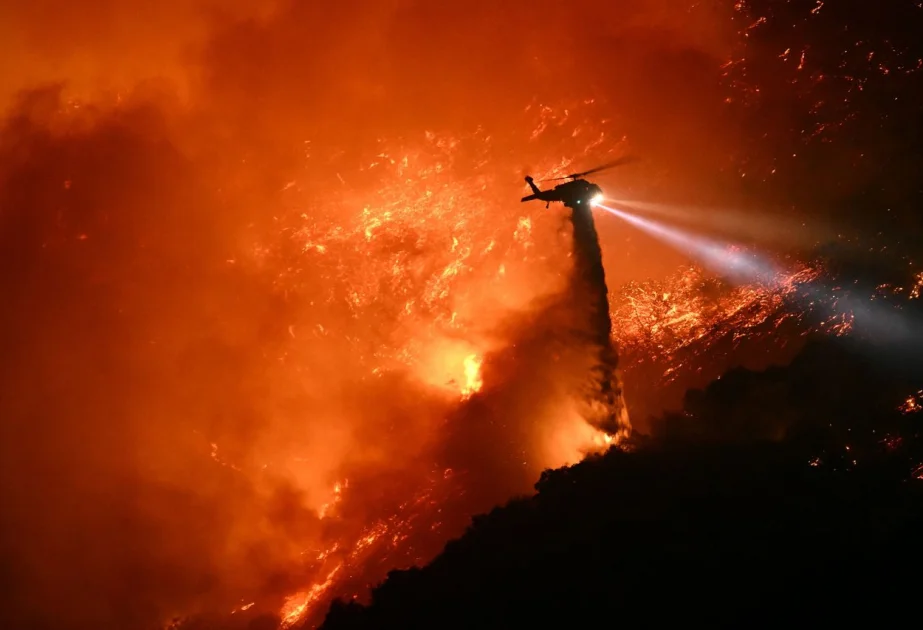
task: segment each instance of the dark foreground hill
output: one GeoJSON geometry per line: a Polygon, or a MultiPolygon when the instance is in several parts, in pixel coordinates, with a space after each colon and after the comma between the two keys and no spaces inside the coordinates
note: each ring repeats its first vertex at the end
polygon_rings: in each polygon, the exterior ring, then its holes
{"type": "Polygon", "coordinates": [[[791,366],[762,372],[736,371],[703,392],[689,394],[685,411],[662,422],[681,428],[570,468],[545,473],[533,498],[518,500],[475,519],[467,533],[426,568],[395,572],[373,594],[371,605],[335,603],[325,623],[325,630],[361,628],[449,628],[576,627],[593,625],[654,626],[667,622],[707,623],[714,627],[867,620],[881,623],[911,613],[913,586],[923,558],[923,481],[914,478],[918,459],[917,428],[923,416],[899,410],[897,396],[910,382],[879,370],[865,357],[839,345],[809,346],[791,366]],[[753,437],[741,429],[748,414],[758,421],[753,437]],[[709,428],[699,431],[684,430],[697,420],[709,428]],[[778,417],[778,431],[766,431],[778,417]]]}

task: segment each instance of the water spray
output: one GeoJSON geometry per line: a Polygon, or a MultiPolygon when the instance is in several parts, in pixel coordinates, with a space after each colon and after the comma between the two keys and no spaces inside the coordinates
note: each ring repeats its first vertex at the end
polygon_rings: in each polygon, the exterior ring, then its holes
{"type": "MultiPolygon", "coordinates": [[[[611,339],[611,319],[608,297],[608,291],[602,259],[602,255],[594,220],[590,208],[573,208],[572,216],[575,262],[573,284],[578,299],[584,298],[590,319],[589,328],[592,332],[592,344],[599,349],[599,359],[593,370],[595,395],[588,397],[602,404],[603,410],[601,414],[592,413],[590,421],[606,434],[612,436],[624,436],[630,431],[630,425],[622,391],[622,386],[618,370],[618,358],[611,339]]],[[[590,206],[597,206],[603,199],[599,194],[590,200],[590,206]]]]}

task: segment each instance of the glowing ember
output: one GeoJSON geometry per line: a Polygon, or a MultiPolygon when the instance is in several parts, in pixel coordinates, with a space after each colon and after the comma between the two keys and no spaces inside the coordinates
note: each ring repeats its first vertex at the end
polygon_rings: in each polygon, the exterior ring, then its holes
{"type": "Polygon", "coordinates": [[[923,390],[921,390],[915,394],[910,396],[903,402],[899,408],[900,412],[907,414],[916,413],[923,410],[923,390]]]}
{"type": "Polygon", "coordinates": [[[234,610],[231,614],[234,614],[238,612],[243,612],[248,610],[255,606],[255,602],[251,602],[249,603],[244,605],[234,610]]]}
{"type": "Polygon", "coordinates": [[[914,279],[915,281],[909,293],[909,299],[918,299],[923,291],[923,271],[916,274],[914,279]]]}
{"type": "MultiPolygon", "coordinates": [[[[5,315],[8,323],[14,411],[42,421],[18,424],[37,453],[9,446],[2,452],[24,501],[10,527],[25,534],[16,554],[54,557],[55,565],[36,577],[40,592],[66,592],[66,619],[36,619],[38,626],[119,627],[94,616],[122,610],[167,617],[176,612],[279,613],[287,626],[318,617],[333,596],[361,594],[390,569],[425,562],[483,506],[460,501],[480,490],[475,473],[512,460],[517,470],[556,467],[617,444],[623,436],[591,428],[555,384],[576,372],[553,348],[572,346],[568,321],[553,327],[540,356],[516,356],[512,375],[549,398],[522,412],[529,395],[495,396],[491,369],[504,353],[520,353],[533,315],[562,291],[574,259],[563,214],[518,204],[525,171],[542,180],[598,164],[636,143],[650,164],[627,176],[608,172],[600,183],[606,191],[685,194],[725,188],[725,173],[739,171],[748,183],[797,161],[792,144],[824,142],[858,121],[858,98],[923,68],[895,45],[838,28],[832,54],[805,34],[839,15],[838,4],[741,2],[721,8],[666,11],[656,3],[596,3],[605,36],[588,39],[585,12],[561,12],[552,45],[535,44],[545,24],[503,9],[485,18],[458,3],[374,8],[362,15],[313,3],[273,3],[268,15],[236,8],[213,23],[152,29],[117,9],[116,29],[95,27],[94,11],[13,11],[9,31],[50,35],[15,38],[14,73],[3,89],[65,84],[64,94],[27,94],[1,136],[0,187],[4,223],[5,315]],[[47,461],[63,474],[41,488],[43,505],[81,504],[81,509],[34,526],[30,480],[43,480],[47,461]],[[452,442],[453,430],[489,408],[500,418],[468,443],[452,442]],[[127,567],[139,578],[138,599],[103,580],[127,567]],[[177,67],[160,67],[164,42],[131,35],[168,32],[177,67]],[[766,98],[774,116],[759,126],[740,110],[766,98]],[[149,77],[175,79],[189,91],[176,100],[149,77]],[[48,15],[88,19],[66,27],[49,33],[48,15]],[[505,32],[484,55],[464,43],[505,32]],[[123,36],[96,50],[94,33],[111,31],[123,36]],[[279,584],[297,584],[281,611],[279,584]],[[711,89],[719,65],[729,94],[711,89]],[[740,49],[727,44],[728,31],[740,31],[740,49]],[[138,77],[111,76],[115,57],[123,71],[138,77]],[[97,97],[96,86],[112,86],[116,92],[97,97]],[[776,142],[791,129],[797,142],[776,142]],[[89,565],[103,572],[80,579],[89,565]],[[757,57],[755,41],[771,51],[757,57]]],[[[691,267],[665,279],[611,286],[613,330],[626,369],[651,366],[652,387],[701,369],[711,345],[774,337],[792,320],[809,320],[810,307],[789,308],[819,271],[806,265],[764,282],[729,288],[691,267]]],[[[612,231],[601,243],[618,282],[665,273],[657,254],[612,231]]],[[[492,480],[503,500],[532,486],[512,472],[492,480]]],[[[852,316],[840,312],[803,328],[849,333],[852,316]]],[[[910,295],[923,291],[921,274],[910,295]]]]}

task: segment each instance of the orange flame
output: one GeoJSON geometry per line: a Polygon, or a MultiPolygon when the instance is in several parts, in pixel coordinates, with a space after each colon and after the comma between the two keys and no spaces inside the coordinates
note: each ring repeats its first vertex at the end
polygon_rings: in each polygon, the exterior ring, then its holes
{"type": "Polygon", "coordinates": [[[337,565],[333,570],[329,572],[323,582],[317,583],[306,591],[297,593],[287,598],[280,612],[281,628],[290,628],[304,618],[308,613],[312,605],[318,601],[330,587],[334,583],[334,579],[342,565],[337,565]]]}
{"type": "Polygon", "coordinates": [[[471,354],[465,358],[464,363],[465,381],[465,385],[462,390],[462,395],[467,398],[481,390],[483,383],[481,376],[481,370],[482,360],[477,354],[471,354]]]}
{"type": "Polygon", "coordinates": [[[900,405],[899,409],[902,413],[907,414],[916,413],[923,410],[923,390],[921,390],[915,394],[911,395],[900,405]]]}

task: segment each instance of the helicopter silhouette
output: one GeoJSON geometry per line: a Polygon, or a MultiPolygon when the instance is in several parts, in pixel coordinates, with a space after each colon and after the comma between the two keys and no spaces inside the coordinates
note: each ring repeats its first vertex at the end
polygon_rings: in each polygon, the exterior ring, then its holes
{"type": "Polygon", "coordinates": [[[537,200],[546,201],[546,209],[553,202],[561,202],[566,207],[573,209],[585,207],[591,207],[601,202],[604,199],[602,189],[597,185],[581,178],[585,176],[629,163],[634,159],[626,156],[581,173],[576,173],[562,177],[541,180],[537,183],[551,181],[572,180],[565,183],[556,185],[553,189],[541,190],[531,176],[526,176],[525,180],[532,190],[533,194],[523,197],[522,202],[537,200]]]}

